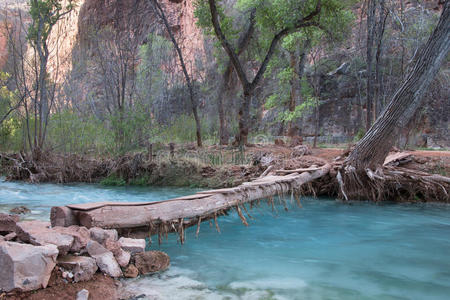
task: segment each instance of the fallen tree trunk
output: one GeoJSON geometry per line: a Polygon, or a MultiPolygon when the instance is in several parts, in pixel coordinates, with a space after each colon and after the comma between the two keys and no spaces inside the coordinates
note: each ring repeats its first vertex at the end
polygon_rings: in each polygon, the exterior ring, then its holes
{"type": "Polygon", "coordinates": [[[203,221],[211,219],[216,220],[218,215],[224,214],[228,209],[236,209],[244,224],[248,224],[242,211],[247,211],[244,203],[251,203],[267,198],[273,204],[273,197],[288,194],[298,197],[301,191],[302,186],[329,173],[331,166],[328,164],[317,170],[300,174],[292,174],[285,176],[267,176],[233,188],[201,192],[195,195],[170,200],[151,203],[125,204],[105,203],[86,205],[71,205],[62,210],[57,207],[52,208],[52,223],[63,224],[67,226],[75,223],[89,228],[96,227],[118,229],[124,235],[132,235],[138,233],[154,234],[164,232],[175,231],[180,234],[180,239],[183,240],[184,228],[193,225],[199,225],[203,221]],[[66,212],[68,207],[71,212],[66,212]],[[60,219],[67,218],[67,220],[60,219]]]}

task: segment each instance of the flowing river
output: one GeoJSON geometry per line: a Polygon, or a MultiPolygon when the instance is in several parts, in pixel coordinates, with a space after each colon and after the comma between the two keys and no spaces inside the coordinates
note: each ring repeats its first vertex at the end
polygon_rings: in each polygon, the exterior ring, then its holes
{"type": "MultiPolygon", "coordinates": [[[[159,247],[155,242],[150,248],[167,252],[171,258],[171,266],[169,270],[160,274],[124,281],[125,289],[136,295],[145,295],[144,299],[450,299],[450,206],[435,204],[406,204],[378,205],[363,203],[349,205],[326,199],[302,198],[302,209],[292,205],[287,213],[280,204],[275,212],[264,203],[249,212],[254,218],[248,227],[243,226],[236,213],[219,218],[220,234],[207,223],[202,223],[199,238],[195,237],[195,228],[187,229],[186,244],[178,245],[176,236],[172,235],[159,247]]],[[[166,188],[107,188],[96,185],[67,185],[11,183],[0,180],[0,212],[8,212],[12,207],[24,205],[32,210],[25,218],[48,220],[50,208],[57,205],[98,201],[142,201],[161,200],[194,193],[194,189],[166,188]]]]}

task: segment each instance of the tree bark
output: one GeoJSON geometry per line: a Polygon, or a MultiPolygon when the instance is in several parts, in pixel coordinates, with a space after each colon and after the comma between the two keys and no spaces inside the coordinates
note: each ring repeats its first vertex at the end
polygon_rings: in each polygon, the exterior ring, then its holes
{"type": "MultiPolygon", "coordinates": [[[[448,0],[444,3],[444,8],[438,23],[432,34],[423,48],[418,57],[414,67],[406,79],[402,84],[380,116],[365,135],[358,143],[353,151],[349,155],[340,171],[341,175],[341,188],[346,198],[358,198],[362,191],[368,188],[366,183],[374,177],[367,174],[371,169],[374,170],[380,167],[393,145],[400,132],[409,122],[422,103],[423,96],[431,82],[438,72],[441,65],[448,55],[450,47],[450,1],[448,0]]],[[[367,193],[369,196],[375,193],[367,193]]]]}
{"type": "MultiPolygon", "coordinates": [[[[231,60],[227,61],[227,66],[224,73],[222,77],[222,83],[219,90],[217,102],[218,103],[219,123],[219,141],[221,145],[227,145],[229,140],[229,133],[225,114],[225,110],[224,99],[229,99],[230,91],[230,82],[232,78],[233,70],[233,66],[231,60]]],[[[255,14],[257,10],[253,9],[250,14],[249,23],[248,27],[244,34],[240,36],[238,43],[238,56],[244,52],[247,48],[251,38],[252,38],[254,32],[255,14]]]]}
{"type": "Polygon", "coordinates": [[[376,24],[375,20],[376,8],[376,0],[368,0],[367,17],[367,36],[366,53],[367,75],[367,80],[366,103],[366,130],[368,130],[372,124],[372,108],[374,99],[373,76],[372,65],[373,67],[373,52],[374,44],[375,28],[376,24]]]}
{"type": "Polygon", "coordinates": [[[384,105],[383,97],[384,91],[382,79],[382,73],[381,69],[382,65],[383,47],[383,38],[385,30],[386,20],[388,16],[388,12],[385,7],[385,0],[380,0],[379,7],[378,18],[376,26],[376,42],[375,65],[375,94],[373,100],[374,105],[373,110],[374,119],[375,121],[384,105]]]}

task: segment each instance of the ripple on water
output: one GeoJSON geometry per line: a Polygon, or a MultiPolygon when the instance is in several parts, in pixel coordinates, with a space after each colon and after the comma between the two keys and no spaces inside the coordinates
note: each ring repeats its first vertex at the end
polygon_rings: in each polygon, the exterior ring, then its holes
{"type": "MultiPolygon", "coordinates": [[[[148,299],[356,299],[447,299],[450,294],[450,205],[375,205],[360,203],[351,206],[325,199],[317,200],[302,198],[303,208],[292,207],[287,213],[280,206],[275,214],[264,204],[250,212],[255,219],[250,221],[250,226],[245,228],[235,213],[219,219],[221,235],[206,223],[202,224],[199,238],[195,239],[195,228],[186,229],[186,245],[178,245],[176,236],[172,235],[159,247],[152,244],[152,248],[167,252],[171,258],[171,267],[167,272],[125,281],[125,289],[136,295],[146,294],[148,299]]],[[[193,193],[193,189],[155,188],[106,188],[94,185],[31,185],[20,183],[0,182],[0,211],[6,211],[15,206],[24,205],[33,210],[26,218],[48,219],[51,206],[94,201],[156,201],[193,193]]]]}

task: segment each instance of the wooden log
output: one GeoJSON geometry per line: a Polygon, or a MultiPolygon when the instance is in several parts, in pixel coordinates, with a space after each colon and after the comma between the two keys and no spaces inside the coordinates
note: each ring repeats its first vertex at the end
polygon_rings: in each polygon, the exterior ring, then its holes
{"type": "Polygon", "coordinates": [[[68,207],[61,206],[63,207],[52,207],[51,210],[51,226],[53,227],[58,226],[67,227],[73,225],[79,225],[78,221],[72,210],[68,207]]]}
{"type": "Polygon", "coordinates": [[[399,161],[403,159],[407,158],[411,156],[411,153],[407,152],[396,152],[398,153],[394,153],[387,156],[383,164],[383,166],[386,166],[394,162],[399,161]]]}
{"type": "Polygon", "coordinates": [[[290,170],[277,170],[276,172],[277,174],[281,174],[286,175],[284,174],[299,173],[308,172],[312,171],[316,171],[322,168],[320,167],[312,167],[308,168],[302,168],[290,170]]]}
{"type": "Polygon", "coordinates": [[[331,166],[328,164],[318,170],[311,172],[306,172],[299,175],[277,176],[270,181],[264,181],[254,184],[242,185],[236,188],[234,193],[219,193],[200,198],[188,200],[178,200],[164,201],[154,204],[135,206],[105,206],[86,211],[79,211],[78,215],[80,224],[89,228],[94,227],[122,229],[127,228],[141,228],[147,226],[151,223],[155,225],[162,224],[177,224],[179,219],[185,219],[187,224],[196,225],[196,220],[201,217],[205,221],[211,216],[242,204],[248,202],[289,193],[293,190],[299,188],[304,184],[328,174],[331,166]]]}

